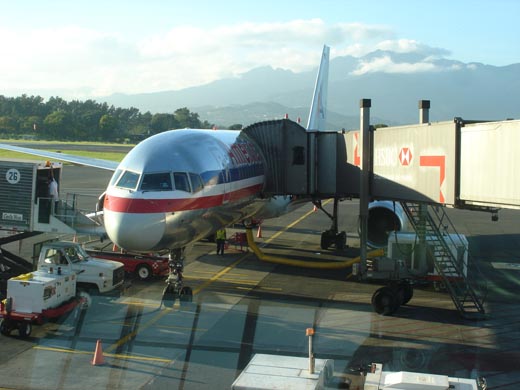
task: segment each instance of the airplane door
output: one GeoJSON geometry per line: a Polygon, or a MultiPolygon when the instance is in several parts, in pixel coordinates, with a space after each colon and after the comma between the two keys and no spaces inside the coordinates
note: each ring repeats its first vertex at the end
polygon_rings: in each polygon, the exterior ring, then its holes
{"type": "Polygon", "coordinates": [[[223,171],[224,191],[222,204],[224,204],[224,205],[228,203],[230,199],[230,176],[229,169],[230,168],[226,167],[223,171]]]}

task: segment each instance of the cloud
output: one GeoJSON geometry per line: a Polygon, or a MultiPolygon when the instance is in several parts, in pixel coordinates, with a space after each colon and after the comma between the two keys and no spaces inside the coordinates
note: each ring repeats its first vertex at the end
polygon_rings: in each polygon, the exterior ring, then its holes
{"type": "MultiPolygon", "coordinates": [[[[6,28],[0,28],[0,49],[2,56],[0,63],[0,82],[3,94],[40,94],[48,96],[59,90],[62,97],[90,97],[103,96],[118,92],[127,93],[139,93],[180,89],[203,84],[226,77],[235,77],[256,67],[269,66],[300,72],[316,68],[321,55],[321,47],[325,43],[332,47],[331,56],[367,53],[376,49],[420,51],[434,55],[443,55],[442,50],[433,49],[411,40],[392,40],[395,34],[389,26],[354,23],[329,24],[320,19],[297,19],[288,22],[268,23],[243,22],[227,25],[193,26],[179,25],[161,33],[151,33],[135,31],[131,34],[67,25],[50,28],[10,30],[6,28]]],[[[419,64],[394,64],[388,57],[363,64],[356,72],[360,74],[372,71],[407,71],[428,70],[432,65],[426,62],[419,64]]]]}
{"type": "Polygon", "coordinates": [[[375,47],[378,50],[388,51],[392,51],[398,53],[416,53],[421,54],[425,56],[438,57],[443,57],[448,56],[451,54],[448,50],[440,48],[434,48],[427,45],[421,43],[415,40],[407,39],[401,39],[397,40],[385,40],[378,43],[375,47]]]}
{"type": "MultiPolygon", "coordinates": [[[[361,59],[358,67],[351,75],[360,75],[368,73],[380,72],[387,73],[416,73],[423,72],[440,71],[444,69],[437,60],[442,59],[450,55],[450,51],[440,48],[435,48],[410,39],[400,39],[396,40],[384,40],[372,45],[357,45],[348,49],[351,55],[360,58],[366,56],[367,58],[361,59]]],[[[450,69],[454,71],[453,64],[450,69]]]]}
{"type": "Polygon", "coordinates": [[[352,74],[357,76],[369,73],[381,72],[386,73],[417,73],[421,72],[434,71],[439,69],[432,63],[426,62],[409,63],[409,62],[396,63],[388,56],[382,56],[369,61],[362,61],[359,66],[352,74]]]}

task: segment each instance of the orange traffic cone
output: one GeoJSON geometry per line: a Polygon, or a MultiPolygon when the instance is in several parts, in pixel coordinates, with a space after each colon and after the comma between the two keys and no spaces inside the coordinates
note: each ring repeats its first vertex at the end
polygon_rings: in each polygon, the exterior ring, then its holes
{"type": "Polygon", "coordinates": [[[114,242],[112,250],[113,252],[117,252],[119,249],[118,247],[114,242]]]}
{"type": "Polygon", "coordinates": [[[94,365],[101,365],[105,363],[103,354],[101,341],[99,338],[97,341],[93,359],[92,360],[91,364],[94,365]]]}
{"type": "Polygon", "coordinates": [[[256,238],[262,238],[261,225],[258,225],[258,229],[256,238]]]}
{"type": "Polygon", "coordinates": [[[313,212],[316,212],[317,211],[317,207],[318,206],[314,205],[313,210],[313,212]]]}

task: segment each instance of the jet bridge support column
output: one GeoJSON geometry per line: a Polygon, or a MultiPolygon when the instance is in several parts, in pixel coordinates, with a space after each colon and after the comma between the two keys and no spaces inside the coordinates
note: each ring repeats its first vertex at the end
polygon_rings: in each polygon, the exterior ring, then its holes
{"type": "Polygon", "coordinates": [[[371,170],[370,163],[371,150],[370,149],[370,115],[371,99],[360,99],[360,133],[361,155],[360,197],[360,272],[363,279],[366,275],[367,248],[368,234],[368,209],[370,194],[370,186],[369,188],[371,170]]]}
{"type": "MultiPolygon", "coordinates": [[[[426,241],[426,220],[428,213],[428,207],[426,203],[419,203],[419,221],[418,225],[417,234],[419,241],[416,250],[417,255],[419,264],[419,272],[425,273],[427,269],[426,250],[427,252],[426,241]]],[[[420,100],[418,105],[419,109],[419,118],[420,124],[425,124],[429,123],[429,118],[430,100],[420,100]]]]}

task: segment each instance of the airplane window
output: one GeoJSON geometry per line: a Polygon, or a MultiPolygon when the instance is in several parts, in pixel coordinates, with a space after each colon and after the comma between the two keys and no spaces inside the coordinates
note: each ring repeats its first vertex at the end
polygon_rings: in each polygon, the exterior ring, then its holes
{"type": "Polygon", "coordinates": [[[174,176],[175,188],[177,190],[188,192],[191,192],[187,174],[182,172],[174,172],[174,176]]]}
{"type": "Polygon", "coordinates": [[[118,180],[121,175],[122,171],[121,169],[117,169],[114,173],[109,183],[109,186],[111,186],[115,185],[116,181],[118,180]]]}
{"type": "Polygon", "coordinates": [[[126,188],[131,189],[135,189],[139,179],[139,175],[136,173],[129,171],[125,171],[122,175],[117,184],[118,187],[126,188]]]}
{"type": "Polygon", "coordinates": [[[162,173],[144,174],[140,189],[143,191],[167,191],[172,190],[172,186],[171,177],[169,172],[162,173]]]}
{"type": "Polygon", "coordinates": [[[203,189],[203,182],[200,176],[200,175],[193,173],[189,173],[190,178],[192,187],[193,188],[193,192],[197,192],[203,189]]]}

